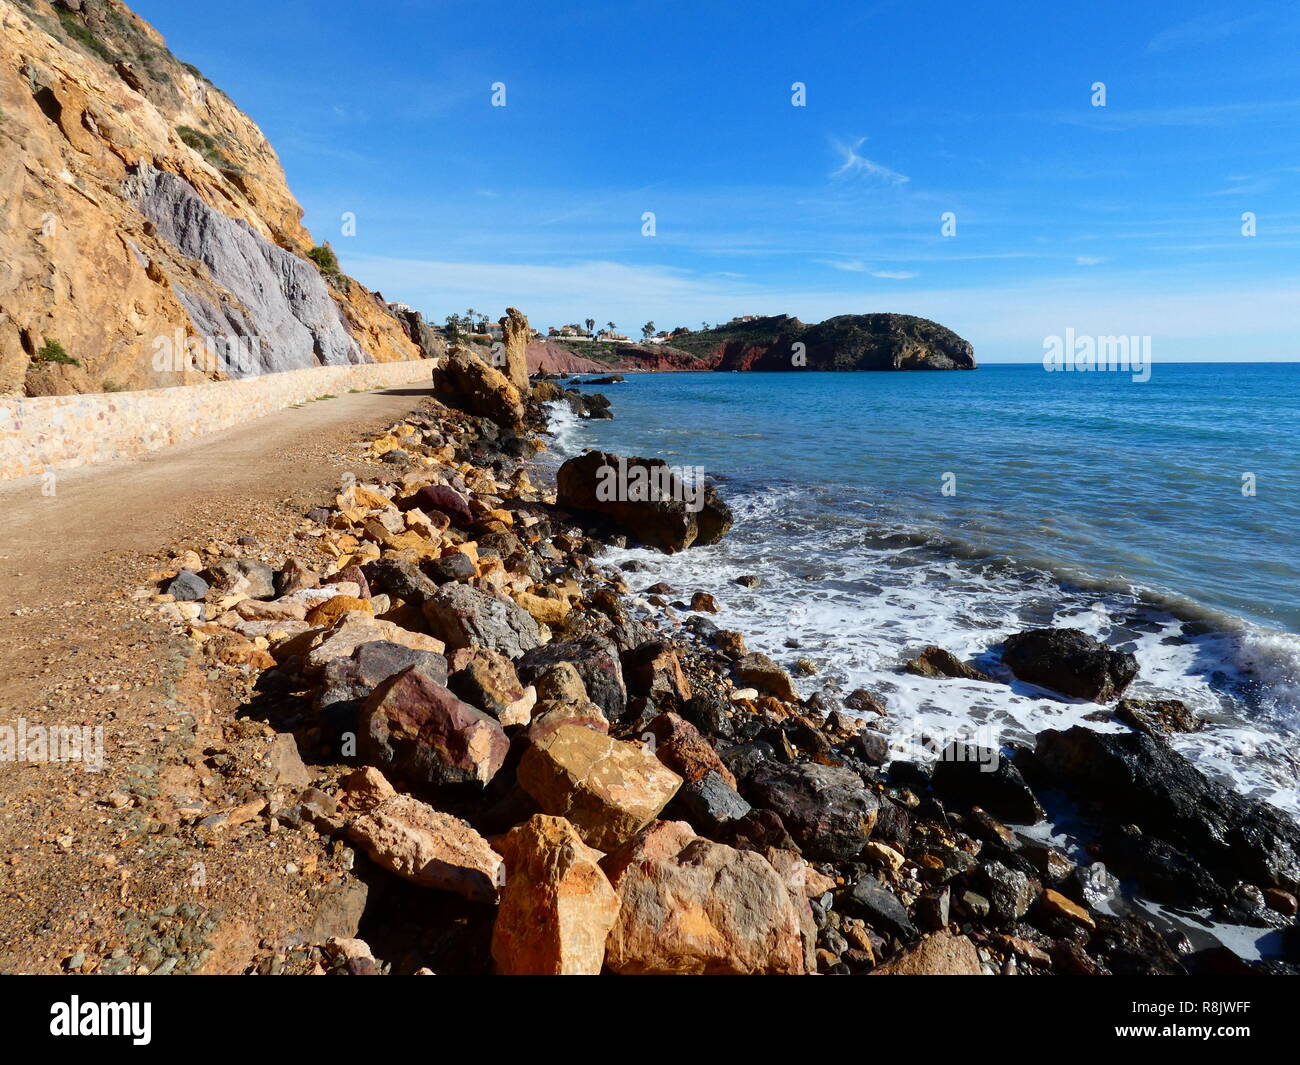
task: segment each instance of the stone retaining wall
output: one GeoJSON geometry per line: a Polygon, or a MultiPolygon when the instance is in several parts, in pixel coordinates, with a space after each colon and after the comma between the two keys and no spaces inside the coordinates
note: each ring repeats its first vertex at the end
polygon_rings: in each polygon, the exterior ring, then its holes
{"type": "Polygon", "coordinates": [[[128,392],[39,397],[0,397],[0,480],[130,458],[206,435],[326,394],[431,382],[434,360],[411,361],[320,367],[264,375],[246,380],[128,392]]]}

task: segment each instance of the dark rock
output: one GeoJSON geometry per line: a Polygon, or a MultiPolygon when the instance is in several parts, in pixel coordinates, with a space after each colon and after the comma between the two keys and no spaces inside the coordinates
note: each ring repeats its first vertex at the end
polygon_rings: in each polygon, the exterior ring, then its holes
{"type": "Polygon", "coordinates": [[[610,721],[620,721],[628,710],[628,696],[618,649],[611,641],[601,635],[591,634],[576,639],[551,643],[528,651],[516,665],[523,683],[532,683],[549,669],[563,662],[571,662],[581,676],[591,701],[600,707],[610,721]]]}
{"type": "Polygon", "coordinates": [[[270,565],[253,558],[222,559],[212,564],[206,572],[209,583],[218,590],[232,586],[242,577],[248,581],[247,595],[255,599],[267,599],[275,597],[275,571],[270,565]]]}
{"type": "Polygon", "coordinates": [[[164,589],[165,594],[171,595],[178,601],[195,601],[202,600],[209,590],[209,583],[195,573],[187,571],[181,571],[177,576],[167,583],[164,589]]]}
{"type": "Polygon", "coordinates": [[[605,516],[652,548],[672,552],[716,542],[731,526],[733,515],[712,486],[684,484],[665,460],[634,457],[626,458],[594,450],[566,461],[557,472],[557,502],[560,507],[605,516]]]}
{"type": "Polygon", "coordinates": [[[1133,917],[1116,917],[1100,913],[1093,913],[1097,928],[1089,942],[1091,950],[1104,961],[1109,969],[1116,975],[1186,975],[1186,968],[1157,931],[1149,923],[1133,917]]]}
{"type": "Polygon", "coordinates": [[[771,744],[761,740],[752,740],[735,745],[720,752],[720,756],[738,782],[743,785],[761,765],[776,759],[776,751],[771,744]]]}
{"type": "MultiPolygon", "coordinates": [[[[379,591],[417,605],[421,604],[436,592],[437,586],[417,567],[411,563],[397,559],[390,558],[373,561],[366,568],[368,579],[379,591]]],[[[463,555],[458,553],[454,557],[470,561],[463,555]]]]}
{"type": "Polygon", "coordinates": [[[1005,924],[1020,920],[1027,914],[1043,891],[1040,882],[1020,871],[1011,869],[1001,863],[989,862],[979,867],[974,886],[990,901],[990,918],[996,923],[1005,924]]]}
{"type": "Polygon", "coordinates": [[[768,761],[757,768],[746,785],[746,795],[753,804],[775,810],[805,855],[814,860],[844,860],[857,856],[872,832],[880,802],[856,774],[845,768],[808,764],[784,765],[768,761]]]}
{"type": "Polygon", "coordinates": [[[896,895],[873,876],[864,875],[855,882],[851,890],[841,897],[841,906],[848,912],[860,917],[875,930],[893,937],[903,943],[913,942],[920,934],[910,920],[906,909],[896,895]]]}
{"type": "Polygon", "coordinates": [[[1118,878],[1107,869],[1104,863],[1097,862],[1077,867],[1069,876],[1064,886],[1066,894],[1090,910],[1094,910],[1118,895],[1121,886],[1118,878]]]}
{"type": "Polygon", "coordinates": [[[1149,836],[1163,839],[1199,862],[1219,880],[1230,884],[1240,881],[1293,891],[1300,887],[1300,826],[1268,804],[1249,799],[1210,779],[1162,741],[1144,734],[1103,734],[1078,726],[1065,731],[1049,730],[1039,734],[1035,753],[1040,764],[1065,788],[1099,805],[1117,824],[1134,823],[1149,836]]]}
{"type": "Polygon", "coordinates": [[[936,646],[928,646],[915,657],[906,663],[904,667],[906,671],[915,675],[932,678],[966,679],[992,683],[992,678],[983,672],[964,663],[950,652],[936,646]]]}
{"type": "Polygon", "coordinates": [[[513,659],[538,646],[540,642],[540,633],[536,621],[514,602],[479,591],[463,584],[448,584],[440,587],[423,605],[423,613],[431,632],[445,642],[449,648],[457,649],[476,645],[498,651],[513,659]]]}
{"type": "Polygon", "coordinates": [[[882,766],[888,761],[890,751],[888,738],[881,733],[868,729],[863,729],[847,743],[848,750],[871,766],[882,766]]]}
{"type": "Polygon", "coordinates": [[[1043,819],[1044,811],[1017,768],[998,751],[953,741],[945,749],[932,769],[932,787],[947,802],[981,807],[997,817],[1019,824],[1035,824],[1043,819]]]}
{"type": "Polygon", "coordinates": [[[476,570],[473,562],[468,556],[460,552],[453,553],[438,559],[432,560],[424,564],[425,571],[437,585],[466,582],[476,576],[476,570]]]}
{"type": "Polygon", "coordinates": [[[1174,699],[1156,700],[1120,699],[1114,713],[1116,719],[1129,725],[1138,731],[1153,735],[1173,732],[1184,733],[1199,731],[1204,725],[1182,701],[1174,699]]]}
{"type": "Polygon", "coordinates": [[[665,820],[686,820],[699,834],[715,839],[724,825],[746,817],[751,812],[751,805],[714,770],[697,780],[684,783],[661,816],[665,820]]]}
{"type": "Polygon", "coordinates": [[[844,700],[845,707],[860,713],[872,713],[883,716],[886,714],[886,704],[880,697],[864,689],[858,688],[848,694],[844,700]]]}
{"type": "Polygon", "coordinates": [[[1137,660],[1131,653],[1114,651],[1078,629],[1036,629],[1013,635],[1006,640],[1002,655],[1003,662],[1017,678],[1072,697],[1095,702],[1108,702],[1120,696],[1138,673],[1137,660]]]}
{"type": "Polygon", "coordinates": [[[671,644],[663,641],[649,641],[620,656],[624,677],[629,695],[651,699],[657,706],[667,709],[677,709],[691,697],[691,686],[676,651],[671,644]]]}

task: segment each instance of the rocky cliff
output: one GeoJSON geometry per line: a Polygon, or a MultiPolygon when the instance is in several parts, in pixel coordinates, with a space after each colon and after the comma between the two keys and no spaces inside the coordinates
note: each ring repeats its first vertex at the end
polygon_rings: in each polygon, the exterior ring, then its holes
{"type": "Polygon", "coordinates": [[[166,386],[322,365],[413,359],[438,352],[438,343],[415,314],[395,315],[380,297],[339,272],[329,252],[316,252],[277,156],[257,126],[197,70],[173,57],[162,38],[118,0],[0,0],[0,394],[37,395],[166,386]]]}

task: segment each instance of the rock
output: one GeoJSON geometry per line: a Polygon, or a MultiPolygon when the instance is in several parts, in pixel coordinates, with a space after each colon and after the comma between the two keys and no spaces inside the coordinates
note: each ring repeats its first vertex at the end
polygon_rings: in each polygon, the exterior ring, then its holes
{"type": "Polygon", "coordinates": [[[1129,725],[1138,731],[1153,735],[1175,732],[1184,733],[1199,731],[1204,725],[1182,701],[1174,699],[1156,700],[1120,699],[1114,712],[1116,719],[1129,725]]]}
{"type": "Polygon", "coordinates": [[[527,397],[530,390],[527,361],[527,348],[532,333],[527,317],[514,307],[507,308],[506,315],[498,320],[502,330],[506,376],[522,397],[527,397]]]}
{"type": "Polygon", "coordinates": [[[906,663],[905,670],[915,675],[932,678],[965,679],[993,683],[992,678],[983,672],[964,663],[950,652],[936,646],[927,646],[921,653],[906,663]]]}
{"type": "Polygon", "coordinates": [[[476,576],[476,568],[472,560],[465,554],[458,552],[429,561],[425,566],[426,571],[437,585],[469,581],[476,576]]]}
{"type": "Polygon", "coordinates": [[[529,723],[537,698],[535,687],[522,684],[511,661],[499,652],[484,648],[469,648],[454,652],[452,659],[453,673],[448,683],[449,688],[463,699],[493,716],[505,727],[529,723]]]}
{"type": "Polygon", "coordinates": [[[665,811],[665,818],[687,822],[700,834],[714,838],[722,827],[749,814],[752,807],[718,772],[712,771],[697,780],[687,780],[681,787],[665,811]]]}
{"type": "Polygon", "coordinates": [[[606,967],[621,974],[801,974],[806,968],[800,918],[786,883],[764,857],[701,838],[682,822],[655,822],[603,863],[622,904],[606,947],[606,967]]]}
{"type": "Polygon", "coordinates": [[[865,787],[858,775],[846,768],[808,764],[786,765],[764,761],[753,772],[747,784],[746,795],[754,805],[774,810],[806,856],[817,861],[849,860],[858,856],[871,833],[879,806],[877,796],[865,787]]]}
{"type": "Polygon", "coordinates": [[[499,844],[508,871],[492,938],[492,954],[498,974],[511,975],[598,975],[602,969],[607,938],[619,912],[619,899],[600,866],[600,853],[585,845],[571,824],[562,818],[535,814],[529,821],[511,830],[499,844]]]}
{"type": "Polygon", "coordinates": [[[342,778],[340,782],[348,808],[354,811],[361,812],[369,811],[395,795],[396,791],[379,770],[369,766],[363,766],[342,778]]]}
{"type": "Polygon", "coordinates": [[[384,801],[356,819],[349,827],[349,837],[366,851],[378,865],[420,886],[453,892],[476,902],[495,903],[505,880],[505,866],[502,859],[478,833],[465,822],[406,795],[398,795],[384,801]]]}
{"type": "Polygon", "coordinates": [[[657,706],[678,708],[692,697],[690,682],[672,645],[662,641],[650,641],[622,655],[623,674],[629,695],[650,699],[657,706]]]}
{"type": "Polygon", "coordinates": [[[1076,698],[1096,702],[1108,702],[1120,696],[1138,674],[1137,660],[1131,653],[1113,651],[1078,629],[1037,629],[1015,634],[1006,640],[1002,655],[1003,662],[1018,679],[1076,698]]]}
{"type": "Polygon", "coordinates": [[[316,588],[320,583],[320,575],[297,558],[290,558],[275,576],[274,582],[275,594],[280,597],[305,589],[316,588]]]}
{"type": "Polygon", "coordinates": [[[448,485],[426,485],[402,502],[402,509],[418,508],[428,513],[440,513],[446,516],[455,527],[463,529],[469,528],[475,520],[467,502],[464,497],[449,486],[448,485]]]}
{"type": "Polygon", "coordinates": [[[917,938],[919,934],[909,918],[906,909],[896,895],[873,876],[865,875],[857,880],[850,891],[843,896],[841,903],[849,911],[860,917],[877,931],[890,936],[902,942],[909,942],[917,938]]]}
{"type": "Polygon", "coordinates": [[[588,700],[588,693],[584,682],[573,662],[561,661],[537,674],[533,679],[539,700],[549,702],[571,702],[588,700]]]}
{"type": "Polygon", "coordinates": [[[532,683],[553,667],[571,662],[582,681],[587,697],[600,708],[610,721],[620,721],[626,713],[628,695],[618,648],[609,640],[594,633],[577,639],[556,642],[528,651],[516,665],[523,683],[532,683]]]}
{"type": "Polygon", "coordinates": [[[975,886],[988,900],[990,907],[990,917],[995,923],[1004,924],[1019,920],[1026,915],[1042,893],[1042,886],[1037,880],[1018,870],[1011,869],[999,862],[986,862],[979,868],[975,886]]]}
{"type": "Polygon", "coordinates": [[[1099,805],[1116,824],[1137,824],[1145,834],[1164,840],[1196,859],[1212,875],[1229,885],[1240,881],[1294,892],[1300,888],[1300,826],[1270,805],[1250,799],[1210,779],[1160,739],[1140,733],[1102,734],[1077,726],[1066,731],[1048,730],[1038,735],[1035,756],[1054,784],[1099,805]]]}
{"type": "Polygon", "coordinates": [[[694,726],[674,713],[666,713],[653,718],[648,727],[648,732],[654,739],[653,752],[661,762],[688,782],[700,781],[710,773],[717,773],[728,787],[734,789],[737,781],[713,748],[694,726]]]}
{"type": "Polygon", "coordinates": [[[356,732],[358,725],[358,716],[364,701],[380,683],[414,665],[421,665],[427,675],[444,684],[447,678],[447,663],[443,656],[427,651],[417,650],[387,641],[376,641],[360,644],[348,658],[337,658],[327,663],[323,670],[315,701],[317,712],[331,724],[337,733],[356,732]]]}
{"type": "Polygon", "coordinates": [[[360,747],[362,755],[369,762],[418,782],[439,785],[473,784],[486,785],[501,767],[509,750],[509,741],[496,719],[459,699],[420,665],[413,666],[383,682],[367,699],[362,712],[360,747]]]}
{"type": "Polygon", "coordinates": [[[484,362],[470,350],[461,345],[451,349],[440,368],[435,384],[441,391],[450,392],[471,413],[487,418],[501,427],[513,430],[522,425],[525,413],[522,394],[503,373],[484,362]]]}
{"type": "MultiPolygon", "coordinates": [[[[367,566],[368,580],[378,590],[411,603],[421,604],[436,592],[438,586],[411,563],[399,559],[389,558],[374,561],[367,566]]],[[[464,558],[461,554],[453,557],[464,558]]],[[[472,574],[472,564],[465,560],[470,565],[472,574]]]]}
{"type": "Polygon", "coordinates": [[[945,800],[965,805],[982,807],[996,817],[1018,824],[1031,825],[1041,821],[1045,815],[1034,794],[1016,767],[998,751],[953,741],[945,749],[932,770],[932,786],[945,800]]]}
{"type": "Polygon", "coordinates": [[[540,632],[534,619],[514,603],[460,584],[449,584],[441,587],[424,603],[423,612],[430,629],[454,649],[478,646],[497,651],[514,660],[540,644],[540,632]]]}
{"type": "Polygon", "coordinates": [[[882,716],[886,715],[886,705],[880,697],[864,689],[859,688],[851,692],[844,700],[844,705],[849,709],[861,713],[872,713],[882,716]]]}
{"type": "Polygon", "coordinates": [[[303,787],[310,783],[312,776],[303,762],[294,736],[289,733],[281,733],[274,736],[262,760],[269,772],[269,779],[274,784],[295,787],[303,787]]]}
{"type": "Polygon", "coordinates": [[[541,596],[528,592],[516,592],[513,597],[516,604],[522,608],[537,622],[551,627],[558,628],[563,626],[571,610],[571,605],[567,599],[548,596],[541,596]]]}
{"type": "Polygon", "coordinates": [[[235,605],[235,613],[242,619],[253,621],[303,621],[306,617],[306,608],[302,602],[289,599],[270,600],[244,599],[235,605]]]}
{"type": "Polygon", "coordinates": [[[1093,930],[1096,926],[1094,919],[1087,911],[1054,889],[1048,888],[1044,890],[1039,905],[1043,912],[1049,916],[1060,917],[1093,930]]]}
{"type": "Polygon", "coordinates": [[[742,657],[733,667],[736,677],[743,683],[771,693],[781,700],[788,702],[799,702],[799,695],[788,673],[767,656],[757,652],[750,652],[742,657]]]}
{"type": "Polygon", "coordinates": [[[575,724],[564,724],[526,749],[518,769],[518,782],[544,812],[569,819],[587,844],[609,852],[629,839],[658,814],[681,786],[682,779],[637,745],[622,742],[575,724]]]}
{"type": "Polygon", "coordinates": [[[210,565],[205,572],[209,583],[219,591],[237,585],[241,578],[247,581],[246,594],[252,599],[270,599],[276,597],[275,582],[275,572],[271,566],[254,558],[234,558],[221,560],[210,565]]]}
{"type": "Polygon", "coordinates": [[[713,613],[718,613],[720,608],[714,596],[702,591],[698,591],[693,594],[690,602],[689,609],[696,612],[713,613]]]}
{"type": "Polygon", "coordinates": [[[181,571],[177,576],[167,583],[164,589],[165,594],[172,595],[177,601],[186,602],[202,600],[209,590],[209,583],[195,573],[187,571],[181,571]]]}
{"type": "Polygon", "coordinates": [[[313,627],[324,628],[332,625],[345,614],[351,612],[372,613],[372,608],[368,599],[344,595],[338,595],[312,608],[306,615],[306,622],[313,627]]]}
{"type": "Polygon", "coordinates": [[[557,504],[562,507],[605,516],[647,545],[669,553],[716,542],[729,530],[733,517],[712,486],[683,482],[674,469],[661,459],[627,458],[594,450],[566,461],[557,472],[557,504]]]}
{"type": "Polygon", "coordinates": [[[905,949],[893,958],[873,969],[870,975],[987,975],[981,965],[976,947],[969,937],[940,932],[925,937],[915,944],[905,949]]]}
{"type": "Polygon", "coordinates": [[[318,634],[304,658],[304,669],[310,674],[318,674],[331,661],[337,658],[351,656],[356,649],[363,644],[375,642],[389,642],[412,649],[441,655],[445,647],[441,640],[405,629],[398,625],[363,613],[349,613],[344,615],[330,628],[318,634]]]}

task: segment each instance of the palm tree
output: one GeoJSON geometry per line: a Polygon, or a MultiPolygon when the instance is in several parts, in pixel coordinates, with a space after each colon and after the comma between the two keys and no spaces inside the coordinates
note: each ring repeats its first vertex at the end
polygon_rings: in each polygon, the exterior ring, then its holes
{"type": "Polygon", "coordinates": [[[590,318],[585,319],[585,325],[588,333],[590,334],[594,333],[596,323],[594,319],[589,317],[590,318]]]}

